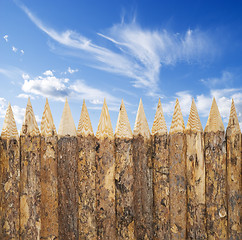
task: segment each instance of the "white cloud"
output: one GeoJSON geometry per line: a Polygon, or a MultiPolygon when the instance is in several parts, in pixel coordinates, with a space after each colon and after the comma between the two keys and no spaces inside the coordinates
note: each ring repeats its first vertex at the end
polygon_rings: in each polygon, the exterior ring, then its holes
{"type": "Polygon", "coordinates": [[[4,35],[4,37],[3,37],[7,43],[8,41],[8,35],[4,35]]]}
{"type": "Polygon", "coordinates": [[[21,98],[28,99],[29,98],[34,99],[36,98],[31,95],[25,94],[20,94],[16,97],[21,98]]]}
{"type": "Polygon", "coordinates": [[[71,69],[69,66],[67,71],[71,74],[72,74],[79,71],[78,69],[71,69]]]}
{"type": "Polygon", "coordinates": [[[208,87],[211,88],[216,87],[214,86],[224,85],[228,83],[231,83],[234,77],[234,76],[231,72],[225,71],[223,71],[221,75],[221,77],[216,77],[204,79],[199,80],[208,87]]]}
{"type": "Polygon", "coordinates": [[[50,70],[46,70],[43,74],[47,76],[53,76],[53,72],[50,70]]]}
{"type": "Polygon", "coordinates": [[[14,46],[12,46],[12,51],[16,53],[17,52],[17,48],[14,46]]]}
{"type": "Polygon", "coordinates": [[[205,55],[210,55],[215,51],[215,47],[207,34],[198,30],[189,30],[182,34],[175,34],[166,30],[161,31],[155,30],[143,29],[134,21],[130,24],[123,23],[115,25],[104,34],[98,34],[103,38],[109,41],[113,45],[109,48],[94,44],[91,40],[76,32],[69,30],[62,32],[58,32],[43,24],[37,17],[33,15],[29,9],[22,5],[21,7],[32,21],[45,33],[54,40],[63,45],[86,53],[81,55],[91,60],[90,66],[98,69],[128,77],[133,80],[133,86],[139,88],[144,88],[149,96],[155,95],[158,90],[157,83],[158,83],[161,66],[174,64],[178,61],[188,61],[186,62],[199,61],[205,55]]]}
{"type": "Polygon", "coordinates": [[[21,49],[20,51],[23,56],[24,54],[24,50],[21,49]]]}

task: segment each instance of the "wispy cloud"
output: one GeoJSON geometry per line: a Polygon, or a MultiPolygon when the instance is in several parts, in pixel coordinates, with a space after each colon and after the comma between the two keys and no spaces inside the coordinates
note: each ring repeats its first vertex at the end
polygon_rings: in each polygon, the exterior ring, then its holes
{"type": "Polygon", "coordinates": [[[111,44],[110,48],[97,45],[93,41],[78,33],[70,30],[59,32],[43,24],[41,20],[36,17],[32,13],[26,6],[21,5],[21,7],[31,20],[34,23],[51,38],[57,42],[71,49],[78,49],[85,52],[85,57],[91,59],[90,66],[101,70],[125,76],[131,79],[134,87],[145,89],[147,94],[153,96],[158,90],[158,84],[160,72],[162,65],[173,65],[180,61],[192,62],[201,60],[205,56],[212,54],[216,48],[207,34],[201,31],[188,29],[185,33],[175,34],[166,30],[154,30],[144,29],[138,25],[135,21],[129,24],[123,23],[114,25],[104,33],[98,33],[99,36],[105,39],[111,44]]]}
{"type": "Polygon", "coordinates": [[[12,46],[12,51],[16,53],[18,49],[14,46],[12,46]]]}
{"type": "Polygon", "coordinates": [[[3,37],[6,42],[8,42],[8,35],[4,35],[4,37],[3,37]]]}
{"type": "Polygon", "coordinates": [[[67,71],[71,74],[72,74],[79,71],[78,69],[71,69],[71,66],[70,68],[69,66],[67,71]]]}
{"type": "Polygon", "coordinates": [[[23,56],[24,54],[24,50],[22,48],[20,51],[23,56]]]}

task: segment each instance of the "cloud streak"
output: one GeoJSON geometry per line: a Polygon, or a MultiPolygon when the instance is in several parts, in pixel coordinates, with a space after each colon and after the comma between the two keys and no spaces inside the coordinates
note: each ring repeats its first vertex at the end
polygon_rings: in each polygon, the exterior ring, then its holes
{"type": "Polygon", "coordinates": [[[155,30],[143,29],[134,21],[129,24],[123,23],[114,25],[104,33],[98,33],[98,36],[105,39],[111,45],[110,48],[97,45],[90,39],[74,31],[70,30],[59,32],[47,26],[30,11],[25,5],[20,6],[34,24],[51,38],[60,44],[72,49],[77,49],[85,53],[81,57],[87,57],[91,62],[88,66],[112,73],[121,75],[132,79],[132,85],[137,88],[142,88],[146,90],[147,95],[154,96],[158,90],[158,84],[160,72],[162,65],[173,65],[180,61],[192,62],[201,60],[203,57],[211,54],[215,48],[211,40],[206,33],[196,30],[193,31],[189,29],[184,34],[176,34],[163,30],[155,30]]]}

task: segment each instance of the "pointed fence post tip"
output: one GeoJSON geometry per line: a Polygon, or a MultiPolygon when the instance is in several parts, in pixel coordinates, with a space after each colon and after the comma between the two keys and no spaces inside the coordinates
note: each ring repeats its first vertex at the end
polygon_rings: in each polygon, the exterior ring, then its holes
{"type": "Polygon", "coordinates": [[[184,121],[183,118],[181,110],[178,99],[176,99],[176,100],[173,116],[171,125],[170,130],[170,134],[181,133],[183,133],[185,129],[184,121]]]}
{"type": "Polygon", "coordinates": [[[234,100],[232,99],[231,107],[230,111],[230,115],[228,124],[229,125],[227,126],[232,128],[233,127],[237,132],[241,132],[238,118],[236,111],[235,104],[234,105],[234,100]]]}
{"type": "Polygon", "coordinates": [[[145,113],[143,106],[142,99],[140,99],[140,101],[136,117],[136,119],[133,134],[135,136],[141,135],[142,136],[145,138],[149,139],[150,137],[150,132],[148,124],[145,113]]]}

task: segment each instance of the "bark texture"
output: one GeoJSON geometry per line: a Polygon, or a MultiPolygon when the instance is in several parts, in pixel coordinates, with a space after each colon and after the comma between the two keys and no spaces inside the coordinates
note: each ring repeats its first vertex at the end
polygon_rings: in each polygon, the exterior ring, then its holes
{"type": "Polygon", "coordinates": [[[226,184],[226,147],[225,136],[224,131],[217,131],[216,133],[212,132],[205,133],[204,140],[205,138],[205,150],[206,172],[206,207],[207,225],[207,229],[208,239],[227,239],[227,207],[226,184]]]}
{"type": "Polygon", "coordinates": [[[170,205],[169,194],[169,162],[168,155],[169,151],[168,146],[168,137],[167,133],[162,135],[153,135],[153,148],[154,146],[153,153],[153,193],[154,201],[153,199],[154,205],[153,213],[154,231],[154,240],[163,239],[170,240],[170,226],[169,209],[170,205]]]}
{"type": "Polygon", "coordinates": [[[19,213],[20,209],[19,194],[20,172],[20,160],[19,145],[19,141],[15,139],[5,140],[7,139],[2,139],[1,142],[0,152],[0,156],[1,172],[0,171],[1,179],[0,195],[1,197],[1,226],[0,239],[19,239],[19,213]]]}
{"type": "Polygon", "coordinates": [[[90,135],[86,137],[80,136],[78,138],[79,157],[78,164],[78,184],[79,206],[78,220],[79,226],[79,239],[97,239],[96,216],[96,203],[95,180],[96,169],[95,162],[95,148],[96,146],[95,137],[90,135]]]}
{"type": "Polygon", "coordinates": [[[185,134],[181,133],[175,133],[170,135],[169,144],[169,157],[170,169],[169,167],[170,172],[169,176],[170,190],[170,213],[171,235],[171,239],[187,239],[186,232],[186,224],[187,210],[186,205],[187,207],[186,190],[186,161],[185,163],[186,155],[186,145],[185,134]]]}
{"type": "Polygon", "coordinates": [[[131,240],[135,239],[134,236],[134,203],[133,188],[134,180],[133,169],[132,146],[132,139],[122,139],[116,138],[115,142],[116,162],[115,175],[116,213],[117,218],[116,221],[117,235],[117,239],[122,239],[131,240]]]}
{"type": "Polygon", "coordinates": [[[57,178],[57,135],[52,137],[42,137],[41,140],[41,239],[46,240],[58,239],[58,201],[57,178]]]}
{"type": "Polygon", "coordinates": [[[34,136],[32,137],[28,135],[20,137],[21,155],[20,195],[20,239],[24,240],[29,239],[40,239],[41,219],[41,212],[40,207],[41,197],[40,174],[40,136],[34,136]]]}
{"type": "Polygon", "coordinates": [[[241,231],[241,226],[240,222],[241,212],[241,170],[241,134],[237,131],[238,132],[233,131],[233,128],[228,127],[227,130],[227,184],[228,190],[227,194],[228,202],[228,239],[234,239],[238,240],[242,238],[241,231]]]}
{"type": "Polygon", "coordinates": [[[206,220],[205,197],[205,172],[204,149],[204,142],[203,133],[199,132],[198,133],[188,132],[186,135],[187,152],[186,157],[187,179],[187,239],[197,239],[201,240],[203,239],[207,239],[206,228],[206,220]]]}
{"type": "Polygon", "coordinates": [[[146,139],[143,136],[139,135],[134,137],[133,142],[133,151],[134,173],[134,199],[135,203],[134,207],[135,225],[135,236],[137,240],[145,239],[149,239],[149,240],[153,239],[153,202],[152,173],[151,150],[151,146],[150,141],[146,139]]]}
{"type": "Polygon", "coordinates": [[[65,136],[67,137],[61,137],[58,141],[58,212],[59,234],[59,239],[68,240],[78,240],[78,197],[77,193],[78,185],[78,177],[77,172],[78,166],[77,162],[78,156],[77,141],[76,137],[65,136]]]}
{"type": "Polygon", "coordinates": [[[96,177],[96,187],[97,209],[97,238],[100,239],[111,240],[116,239],[116,227],[115,204],[115,182],[114,178],[115,170],[115,159],[114,140],[106,138],[102,140],[97,140],[96,149],[96,164],[97,168],[96,177]]]}

